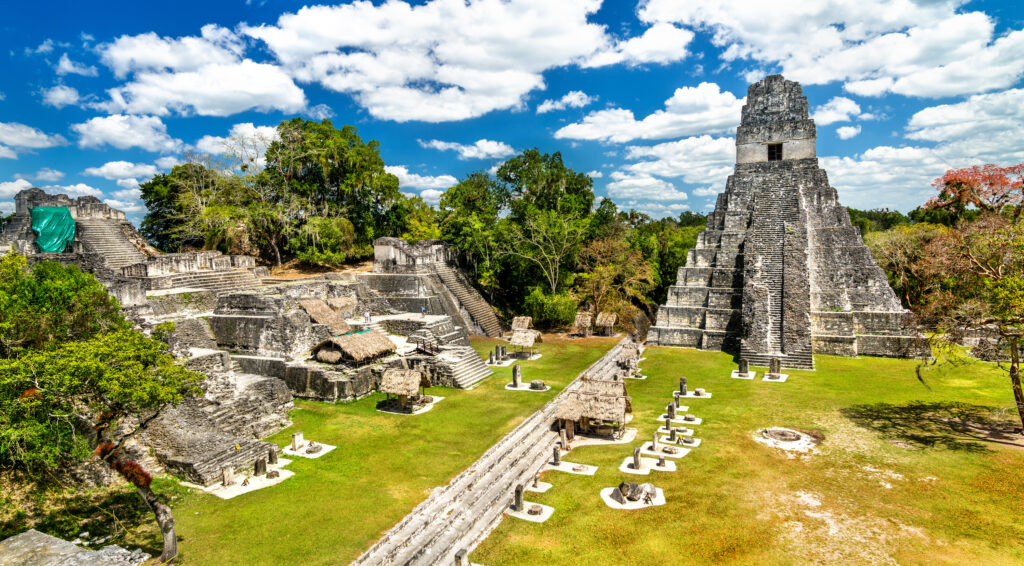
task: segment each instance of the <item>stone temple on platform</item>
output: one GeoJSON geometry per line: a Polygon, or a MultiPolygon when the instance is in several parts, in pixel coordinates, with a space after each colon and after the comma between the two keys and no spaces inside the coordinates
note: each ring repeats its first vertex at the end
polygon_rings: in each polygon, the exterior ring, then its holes
{"type": "Polygon", "coordinates": [[[736,166],[686,261],[648,333],[648,343],[733,352],[753,364],[767,365],[771,358],[779,358],[784,367],[813,369],[813,354],[908,357],[922,354],[922,340],[907,326],[908,316],[871,254],[816,159],[816,130],[800,85],[775,74],[750,86],[736,137],[736,166]]]}

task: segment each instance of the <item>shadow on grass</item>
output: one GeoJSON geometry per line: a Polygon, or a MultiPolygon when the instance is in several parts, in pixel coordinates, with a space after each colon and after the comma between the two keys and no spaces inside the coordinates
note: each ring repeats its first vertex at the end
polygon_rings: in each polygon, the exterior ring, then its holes
{"type": "Polygon", "coordinates": [[[884,403],[851,406],[840,410],[841,414],[859,426],[874,430],[890,440],[908,443],[916,447],[937,448],[971,452],[984,452],[989,450],[988,444],[994,443],[1020,447],[1024,441],[1017,426],[1003,415],[1003,411],[986,406],[952,402],[913,402],[900,405],[884,403]]]}
{"type": "MultiPolygon", "coordinates": [[[[134,489],[127,486],[85,489],[81,491],[61,489],[53,485],[24,485],[28,489],[20,491],[17,500],[0,498],[0,507],[10,506],[6,513],[0,514],[0,540],[16,535],[30,528],[70,541],[76,539],[80,533],[88,533],[86,543],[79,546],[94,548],[115,544],[130,548],[139,548],[152,555],[159,555],[162,545],[159,531],[155,526],[153,514],[134,489]]],[[[175,482],[158,477],[153,486],[165,501],[173,501],[179,488],[175,482]]]]}

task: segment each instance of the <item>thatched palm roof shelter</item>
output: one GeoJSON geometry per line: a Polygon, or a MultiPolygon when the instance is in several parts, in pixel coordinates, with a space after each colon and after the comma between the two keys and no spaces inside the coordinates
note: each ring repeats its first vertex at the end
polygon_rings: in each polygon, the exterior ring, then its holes
{"type": "Polygon", "coordinates": [[[536,342],[542,342],[541,332],[531,329],[515,330],[510,340],[511,346],[520,348],[521,351],[526,350],[534,351],[536,342]]]}
{"type": "Polygon", "coordinates": [[[413,396],[417,394],[424,381],[424,375],[419,371],[396,368],[392,368],[385,371],[379,388],[382,393],[391,394],[402,396],[413,396]]]}
{"type": "Polygon", "coordinates": [[[619,365],[632,364],[638,361],[640,357],[639,347],[634,343],[630,342],[623,345],[618,358],[619,365]]]}
{"type": "Polygon", "coordinates": [[[511,327],[513,331],[520,330],[524,330],[529,329],[532,324],[532,317],[526,316],[520,316],[518,317],[514,317],[512,322],[511,327]]]}
{"type": "Polygon", "coordinates": [[[318,361],[329,363],[338,363],[343,360],[348,362],[361,363],[386,355],[397,350],[396,345],[384,335],[375,329],[331,338],[320,343],[312,349],[312,353],[318,361]]]}
{"type": "MultiPolygon", "coordinates": [[[[631,412],[631,399],[626,393],[625,382],[593,379],[584,375],[577,390],[568,392],[555,411],[555,418],[574,423],[573,430],[578,423],[580,430],[587,431],[596,425],[616,425],[620,427],[625,424],[626,414],[631,412]]],[[[608,429],[614,433],[614,429],[608,429]]]]}
{"type": "Polygon", "coordinates": [[[575,317],[574,326],[581,329],[586,328],[590,328],[592,324],[592,315],[588,312],[578,312],[575,317]]]}
{"type": "Polygon", "coordinates": [[[595,326],[599,327],[608,328],[613,327],[617,322],[617,314],[610,312],[602,312],[597,315],[596,319],[595,326]]]}
{"type": "Polygon", "coordinates": [[[348,323],[324,301],[317,299],[303,299],[296,302],[303,308],[314,322],[326,325],[330,328],[333,335],[343,335],[352,331],[348,323]]]}

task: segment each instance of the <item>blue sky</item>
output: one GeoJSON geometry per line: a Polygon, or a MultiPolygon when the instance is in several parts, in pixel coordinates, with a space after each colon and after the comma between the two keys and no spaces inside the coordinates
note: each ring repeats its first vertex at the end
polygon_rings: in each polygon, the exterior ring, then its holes
{"type": "Polygon", "coordinates": [[[529,147],[561,152],[570,167],[593,175],[597,194],[657,217],[710,208],[733,167],[735,130],[748,83],[777,72],[802,83],[818,126],[818,155],[845,205],[912,210],[931,194],[930,182],[947,169],[989,162],[1005,165],[1024,162],[1024,10],[1013,2],[781,0],[645,0],[641,1],[547,0],[303,3],[252,0],[232,2],[25,2],[8,5],[0,31],[0,57],[6,57],[0,90],[0,211],[10,212],[14,193],[30,186],[103,198],[137,221],[143,213],[136,184],[172,166],[190,152],[219,152],[233,134],[266,140],[275,125],[296,115],[356,126],[364,138],[380,140],[382,156],[405,191],[435,203],[443,190],[471,171],[492,169],[509,156],[529,147]]]}

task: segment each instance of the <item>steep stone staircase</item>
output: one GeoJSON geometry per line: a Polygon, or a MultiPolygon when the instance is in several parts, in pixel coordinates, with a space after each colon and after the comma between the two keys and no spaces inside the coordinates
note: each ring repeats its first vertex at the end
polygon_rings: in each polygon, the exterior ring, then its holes
{"type": "MultiPolygon", "coordinates": [[[[431,495],[352,564],[356,566],[373,566],[390,565],[419,566],[453,564],[455,555],[459,550],[472,551],[500,521],[510,502],[516,485],[525,484],[550,458],[559,434],[552,429],[554,414],[561,395],[528,418],[491,448],[478,460],[446,486],[433,490],[431,495]]],[[[621,348],[621,342],[583,373],[594,377],[609,378],[615,373],[615,361],[621,348]]],[[[580,385],[577,379],[564,390],[573,390],[580,385]]]]}
{"type": "Polygon", "coordinates": [[[255,440],[242,440],[233,444],[224,446],[212,452],[202,459],[194,462],[188,462],[169,460],[167,463],[169,467],[176,468],[180,470],[187,480],[205,486],[216,484],[223,479],[223,469],[229,467],[236,471],[251,468],[257,459],[266,458],[271,448],[276,449],[276,444],[255,440]]]}
{"type": "Polygon", "coordinates": [[[484,379],[493,374],[493,371],[476,352],[471,346],[451,346],[443,347],[440,355],[451,361],[444,366],[448,371],[449,379],[459,387],[465,389],[473,388],[484,379]]]}
{"type": "Polygon", "coordinates": [[[445,285],[469,313],[473,320],[485,332],[488,337],[498,337],[501,331],[501,327],[492,309],[476,290],[466,285],[458,275],[450,267],[439,267],[435,270],[445,285]]]}
{"type": "Polygon", "coordinates": [[[108,219],[101,219],[85,218],[76,221],[77,237],[82,244],[86,252],[99,254],[104,258],[106,265],[112,269],[118,270],[122,267],[145,261],[147,257],[135,247],[124,235],[121,230],[120,221],[108,219]]]}

